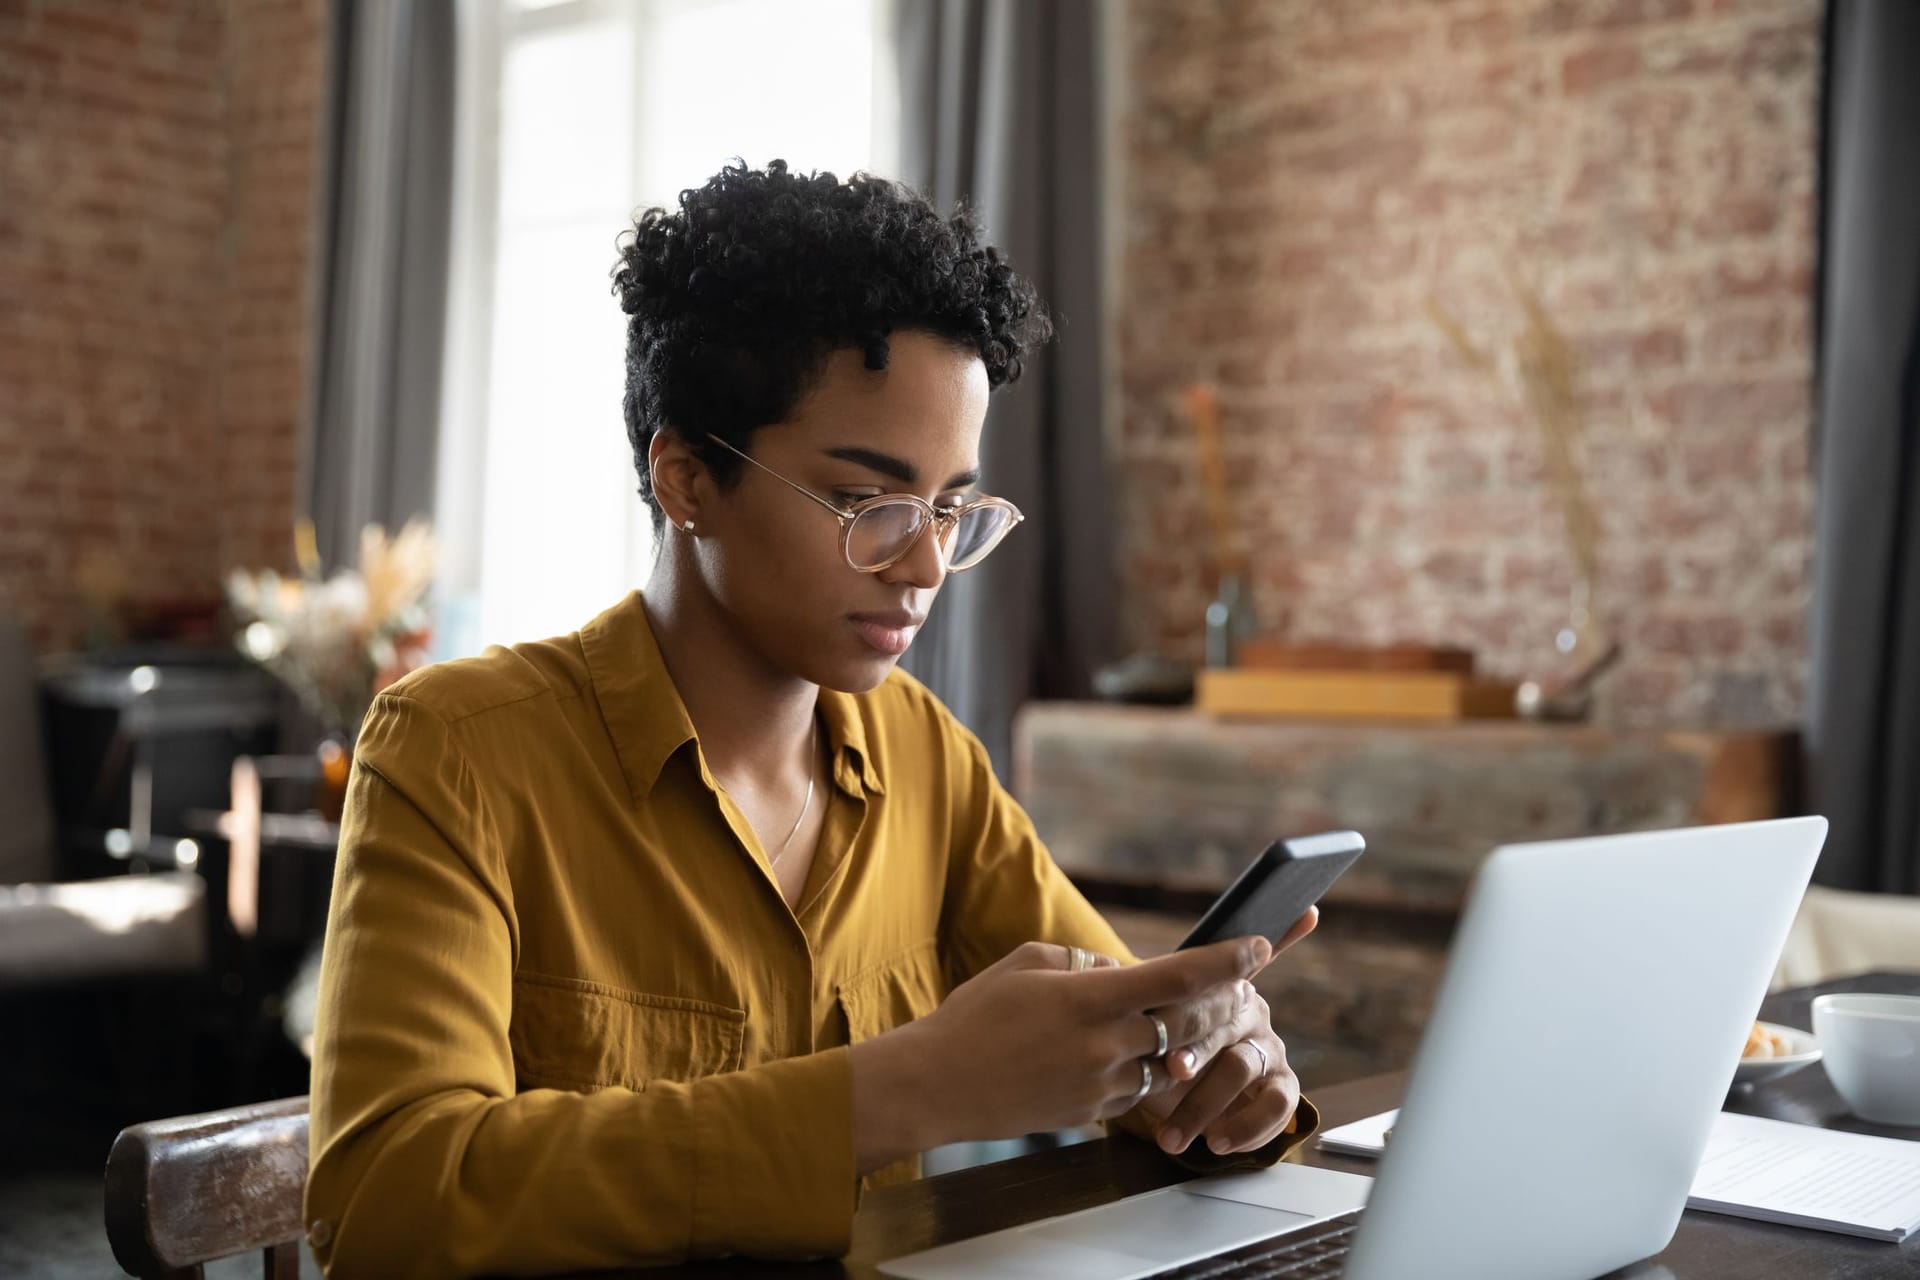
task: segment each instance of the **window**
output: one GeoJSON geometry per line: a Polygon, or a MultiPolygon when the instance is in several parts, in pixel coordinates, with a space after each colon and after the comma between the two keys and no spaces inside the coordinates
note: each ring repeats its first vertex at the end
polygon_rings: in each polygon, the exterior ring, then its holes
{"type": "Polygon", "coordinates": [[[618,236],[640,207],[667,205],[736,156],[758,166],[780,156],[799,169],[894,171],[899,96],[885,0],[470,0],[463,7],[447,376],[442,415],[438,515],[444,543],[437,658],[572,631],[647,577],[655,549],[621,416],[625,319],[609,289],[618,236]]]}

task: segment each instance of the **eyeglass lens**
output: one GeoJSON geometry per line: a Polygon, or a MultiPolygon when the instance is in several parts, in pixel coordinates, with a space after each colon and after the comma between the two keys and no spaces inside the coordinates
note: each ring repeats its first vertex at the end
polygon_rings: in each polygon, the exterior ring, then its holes
{"type": "MultiPolygon", "coordinates": [[[[898,561],[920,535],[928,519],[924,509],[910,502],[879,504],[864,511],[852,522],[847,539],[848,557],[860,569],[873,569],[898,561]]],[[[947,535],[945,546],[948,571],[967,568],[984,558],[1005,533],[1011,518],[1003,507],[982,507],[966,512],[947,535]]]]}

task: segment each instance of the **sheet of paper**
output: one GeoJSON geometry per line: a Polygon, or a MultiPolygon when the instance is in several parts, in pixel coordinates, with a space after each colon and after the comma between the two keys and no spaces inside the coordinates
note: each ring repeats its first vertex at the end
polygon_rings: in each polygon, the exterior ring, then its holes
{"type": "Polygon", "coordinates": [[[1384,1149],[1388,1132],[1397,1120],[1398,1109],[1388,1111],[1322,1132],[1317,1139],[1317,1148],[1341,1153],[1364,1156],[1378,1156],[1384,1149]]]}
{"type": "Polygon", "coordinates": [[[1897,1240],[1920,1227],[1920,1143],[1870,1136],[1721,1112],[1692,1187],[1690,1206],[1897,1240]]]}

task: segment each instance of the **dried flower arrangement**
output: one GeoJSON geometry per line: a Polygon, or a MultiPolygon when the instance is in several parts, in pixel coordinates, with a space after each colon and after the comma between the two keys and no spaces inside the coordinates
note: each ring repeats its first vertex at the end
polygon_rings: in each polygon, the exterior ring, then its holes
{"type": "Polygon", "coordinates": [[[378,524],[362,530],[359,566],[322,577],[313,525],[303,519],[295,534],[300,577],[288,579],[271,570],[232,570],[225,590],[230,607],[244,625],[236,638],[239,649],[272,672],[291,688],[327,732],[351,740],[375,693],[425,661],[430,625],[424,598],[435,573],[438,547],[428,522],[416,518],[391,539],[378,524]]]}
{"type": "Polygon", "coordinates": [[[1515,397],[1528,411],[1538,428],[1548,479],[1561,514],[1566,548],[1575,571],[1568,620],[1556,637],[1556,648],[1565,656],[1578,659],[1577,667],[1547,685],[1532,681],[1521,686],[1522,713],[1562,716],[1585,715],[1595,681],[1619,659],[1620,647],[1600,623],[1594,601],[1601,531],[1584,483],[1585,433],[1579,394],[1577,357],[1535,290],[1509,270],[1508,281],[1525,319],[1512,351],[1512,382],[1498,359],[1471,339],[1461,322],[1436,299],[1428,299],[1428,314],[1468,366],[1515,397]]]}

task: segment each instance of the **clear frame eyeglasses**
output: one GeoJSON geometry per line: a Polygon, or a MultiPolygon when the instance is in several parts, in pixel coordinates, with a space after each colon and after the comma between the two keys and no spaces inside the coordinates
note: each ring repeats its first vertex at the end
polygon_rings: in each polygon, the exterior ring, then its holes
{"type": "Polygon", "coordinates": [[[958,506],[939,508],[912,494],[881,494],[845,506],[793,481],[710,432],[708,439],[828,510],[840,521],[842,552],[852,569],[867,573],[883,572],[905,558],[929,528],[933,528],[947,573],[961,573],[978,565],[1024,517],[1010,501],[985,495],[958,506]]]}

